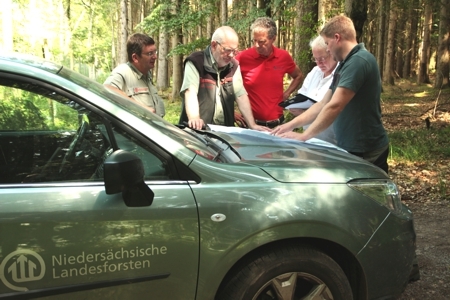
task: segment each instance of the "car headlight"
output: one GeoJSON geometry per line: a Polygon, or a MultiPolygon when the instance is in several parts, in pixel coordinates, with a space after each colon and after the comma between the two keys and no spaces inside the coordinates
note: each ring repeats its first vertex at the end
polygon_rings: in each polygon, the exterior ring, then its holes
{"type": "Polygon", "coordinates": [[[395,183],[390,180],[357,180],[348,183],[348,186],[360,192],[381,204],[385,206],[390,210],[397,213],[400,213],[402,209],[401,197],[397,187],[395,183]]]}

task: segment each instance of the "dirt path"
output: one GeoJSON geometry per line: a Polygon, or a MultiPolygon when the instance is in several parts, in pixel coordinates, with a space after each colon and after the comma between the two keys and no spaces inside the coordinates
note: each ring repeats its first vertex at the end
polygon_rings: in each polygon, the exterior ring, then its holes
{"type": "MultiPolygon", "coordinates": [[[[390,161],[390,176],[398,185],[402,196],[402,200],[413,212],[415,219],[415,226],[417,237],[417,255],[421,276],[420,280],[410,283],[399,299],[404,300],[446,300],[450,298],[450,157],[436,157],[436,158],[426,162],[412,163],[390,161]]],[[[437,130],[450,126],[450,93],[448,89],[440,92],[427,90],[409,83],[404,83],[392,88],[387,88],[383,94],[385,100],[382,105],[385,126],[388,131],[403,130],[410,128],[425,128],[430,124],[430,134],[437,130]],[[424,121],[428,116],[430,123],[424,121]]],[[[450,150],[450,136],[447,143],[450,150]]]]}
{"type": "Polygon", "coordinates": [[[417,254],[421,275],[421,279],[408,285],[405,291],[399,299],[404,300],[445,300],[450,299],[450,237],[449,233],[450,227],[450,208],[448,200],[443,202],[419,203],[406,203],[414,213],[417,238],[417,254]]]}

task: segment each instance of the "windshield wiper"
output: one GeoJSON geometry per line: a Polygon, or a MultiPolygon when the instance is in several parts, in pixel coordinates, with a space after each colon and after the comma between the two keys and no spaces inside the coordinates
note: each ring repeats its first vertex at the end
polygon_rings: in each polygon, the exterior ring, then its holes
{"type": "Polygon", "coordinates": [[[194,129],[188,126],[187,122],[183,122],[183,124],[176,125],[180,128],[184,130],[190,134],[203,142],[206,146],[210,146],[213,150],[217,152],[217,154],[213,160],[216,161],[222,155],[224,151],[228,151],[229,150],[240,159],[242,159],[240,155],[230,144],[227,140],[221,137],[209,129],[209,125],[206,125],[205,130],[200,130],[194,129]],[[216,141],[212,140],[214,139],[223,143],[222,148],[216,141]]]}

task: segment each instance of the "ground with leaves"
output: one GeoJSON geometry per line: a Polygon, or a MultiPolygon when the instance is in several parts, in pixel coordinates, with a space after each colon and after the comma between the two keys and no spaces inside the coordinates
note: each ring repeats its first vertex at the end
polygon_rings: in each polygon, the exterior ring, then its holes
{"type": "MultiPolygon", "coordinates": [[[[449,234],[450,222],[450,155],[437,155],[430,159],[419,162],[397,161],[393,159],[389,160],[391,178],[397,183],[402,195],[402,201],[414,212],[417,237],[417,253],[421,276],[420,280],[410,283],[399,299],[404,300],[434,299],[432,300],[450,299],[450,238],[449,234]]],[[[428,130],[430,139],[438,132],[450,126],[450,90],[439,91],[405,82],[392,87],[385,88],[382,107],[386,129],[390,132],[415,128],[428,130]]],[[[450,137],[445,141],[438,141],[450,150],[450,137]]]]}

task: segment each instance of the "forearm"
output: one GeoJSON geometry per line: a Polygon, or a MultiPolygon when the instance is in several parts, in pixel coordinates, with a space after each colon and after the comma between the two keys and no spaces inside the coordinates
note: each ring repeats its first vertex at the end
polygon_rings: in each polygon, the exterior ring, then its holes
{"type": "Polygon", "coordinates": [[[125,92],[113,85],[109,84],[104,84],[104,86],[111,90],[128,98],[132,98],[128,96],[125,92]]]}
{"type": "Polygon", "coordinates": [[[333,96],[333,100],[332,98],[331,90],[328,91],[323,100],[317,103],[318,104],[322,103],[322,107],[314,121],[304,132],[304,136],[309,139],[315,136],[326,129],[331,125],[341,112],[353,96],[354,94],[353,92],[347,89],[339,88],[333,96]]]}
{"type": "Polygon", "coordinates": [[[239,109],[247,124],[250,128],[254,128],[256,125],[252,112],[250,102],[247,95],[246,94],[238,97],[237,97],[236,101],[239,109]]]}
{"type": "Polygon", "coordinates": [[[308,127],[303,133],[305,140],[312,138],[316,136],[320,133],[327,129],[334,121],[339,113],[334,109],[326,107],[320,112],[320,113],[314,121],[308,127]]]}
{"type": "Polygon", "coordinates": [[[194,119],[200,119],[199,106],[198,100],[197,97],[197,93],[188,88],[189,89],[185,90],[184,96],[185,102],[185,108],[187,116],[189,120],[194,119]]]}
{"type": "Polygon", "coordinates": [[[292,131],[297,128],[313,123],[326,103],[328,103],[331,97],[331,89],[325,96],[322,101],[318,102],[313,105],[303,113],[299,115],[289,122],[276,127],[272,130],[272,134],[277,135],[282,135],[285,133],[292,131]]]}
{"type": "Polygon", "coordinates": [[[324,104],[325,103],[321,101],[316,103],[309,108],[301,114],[291,120],[292,124],[291,125],[293,129],[308,125],[314,122],[323,108],[324,104]]]}
{"type": "Polygon", "coordinates": [[[155,108],[150,106],[145,105],[133,98],[134,97],[129,96],[123,91],[115,86],[108,84],[104,84],[104,86],[117,93],[126,97],[130,100],[136,103],[150,111],[154,113],[156,112],[155,108]]]}
{"type": "Polygon", "coordinates": [[[301,84],[303,80],[303,76],[301,75],[300,75],[295,78],[292,79],[291,82],[288,87],[284,92],[290,95],[297,90],[300,85],[301,84]]]}
{"type": "Polygon", "coordinates": [[[293,73],[289,74],[291,77],[292,78],[290,83],[286,90],[284,91],[283,96],[283,100],[284,100],[288,99],[291,94],[298,89],[298,88],[303,81],[304,77],[302,73],[298,67],[297,67],[293,73]]]}

